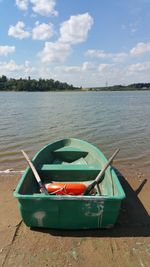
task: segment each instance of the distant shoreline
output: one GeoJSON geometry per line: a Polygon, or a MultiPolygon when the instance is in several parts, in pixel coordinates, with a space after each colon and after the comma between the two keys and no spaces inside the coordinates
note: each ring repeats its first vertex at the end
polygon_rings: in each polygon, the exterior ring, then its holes
{"type": "Polygon", "coordinates": [[[135,83],[128,85],[124,85],[118,84],[120,85],[107,86],[109,85],[103,86],[98,86],[96,87],[92,86],[90,87],[74,86],[65,82],[61,82],[57,80],[56,81],[50,78],[48,79],[39,78],[38,80],[34,79],[31,79],[31,77],[25,78],[13,79],[15,78],[9,78],[4,75],[3,74],[0,78],[0,91],[4,91],[31,92],[48,92],[50,91],[55,92],[59,91],[57,92],[64,91],[62,92],[69,91],[82,91],[80,92],[87,91],[146,91],[150,90],[150,82],[148,83],[142,83],[144,82],[139,83],[135,83]]]}
{"type": "Polygon", "coordinates": [[[144,92],[142,91],[146,92],[144,91],[150,91],[150,88],[146,89],[148,88],[144,89],[138,89],[136,88],[132,89],[126,88],[128,89],[107,89],[109,88],[105,89],[102,88],[98,89],[93,89],[91,88],[89,89],[85,88],[87,89],[75,90],[67,90],[61,89],[63,90],[59,89],[61,90],[50,90],[44,91],[40,90],[34,91],[27,90],[29,91],[25,90],[18,91],[16,90],[0,90],[0,92],[26,92],[30,93],[31,91],[31,93],[36,92],[34,93],[39,92],[44,92],[42,93],[47,92],[122,92],[137,91],[144,92]]]}

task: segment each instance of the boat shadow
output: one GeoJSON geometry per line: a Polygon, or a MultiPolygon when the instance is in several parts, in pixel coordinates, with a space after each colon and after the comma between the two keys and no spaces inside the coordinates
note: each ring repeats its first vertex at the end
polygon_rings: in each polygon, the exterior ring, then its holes
{"type": "Polygon", "coordinates": [[[48,233],[51,235],[55,236],[76,237],[150,237],[150,217],[139,198],[138,199],[138,194],[140,193],[147,181],[147,179],[143,180],[137,189],[134,191],[127,181],[119,171],[115,169],[115,171],[116,171],[121,184],[125,192],[126,196],[126,197],[122,202],[120,213],[119,217],[116,224],[114,228],[108,229],[86,230],[57,230],[38,228],[32,228],[31,230],[37,231],[39,232],[48,233]]]}

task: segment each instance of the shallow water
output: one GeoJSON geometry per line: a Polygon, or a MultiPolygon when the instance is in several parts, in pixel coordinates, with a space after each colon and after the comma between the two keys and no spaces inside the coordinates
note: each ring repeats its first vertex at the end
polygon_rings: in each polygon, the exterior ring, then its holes
{"type": "Polygon", "coordinates": [[[135,92],[43,92],[0,92],[0,170],[11,168],[18,170],[22,169],[27,165],[21,154],[20,150],[23,149],[32,157],[44,145],[52,142],[61,138],[70,137],[74,137],[83,139],[98,146],[108,158],[118,146],[121,150],[117,157],[116,162],[123,164],[130,162],[130,164],[138,163],[138,165],[145,168],[149,168],[150,164],[150,91],[142,92],[137,91],[135,92]]]}

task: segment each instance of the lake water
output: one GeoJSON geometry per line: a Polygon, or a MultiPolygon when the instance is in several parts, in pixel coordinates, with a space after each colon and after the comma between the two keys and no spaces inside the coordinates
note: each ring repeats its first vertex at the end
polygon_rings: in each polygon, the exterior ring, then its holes
{"type": "Polygon", "coordinates": [[[20,151],[22,148],[32,157],[44,145],[52,142],[61,138],[70,137],[80,138],[96,145],[102,150],[107,157],[110,157],[116,148],[120,148],[121,150],[116,160],[119,164],[126,164],[127,162],[131,164],[138,163],[140,167],[149,168],[150,164],[150,91],[142,92],[137,91],[135,92],[43,92],[0,92],[0,170],[11,168],[18,170],[22,169],[27,165],[20,151]]]}

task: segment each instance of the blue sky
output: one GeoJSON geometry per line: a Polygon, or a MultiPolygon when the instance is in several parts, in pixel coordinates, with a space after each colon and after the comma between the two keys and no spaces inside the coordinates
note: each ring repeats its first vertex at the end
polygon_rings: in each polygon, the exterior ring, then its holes
{"type": "Polygon", "coordinates": [[[31,76],[31,78],[50,78],[61,81],[64,81],[74,85],[86,87],[91,86],[98,86],[118,84],[127,84],[139,82],[150,82],[149,76],[150,70],[150,0],[64,0],[0,0],[0,76],[5,75],[8,77],[26,77],[31,76]]]}

